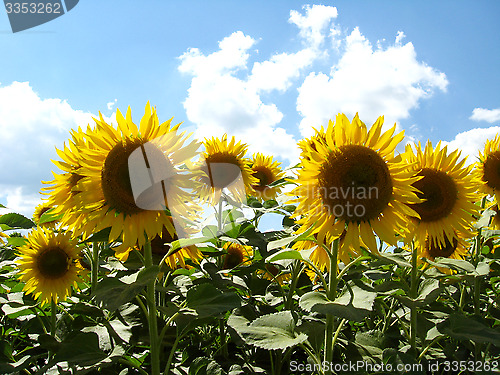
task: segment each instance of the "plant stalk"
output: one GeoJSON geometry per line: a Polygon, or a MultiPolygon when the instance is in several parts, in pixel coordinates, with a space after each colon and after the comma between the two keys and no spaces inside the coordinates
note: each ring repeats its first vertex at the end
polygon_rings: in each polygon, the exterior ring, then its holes
{"type": "Polygon", "coordinates": [[[99,250],[98,243],[96,240],[94,243],[93,241],[92,252],[91,273],[91,292],[94,293],[96,289],[98,279],[99,261],[99,250]]]}
{"type": "MultiPolygon", "coordinates": [[[[339,238],[338,238],[332,243],[330,257],[330,267],[328,288],[327,293],[327,298],[331,301],[335,301],[338,281],[337,275],[339,238]]],[[[326,317],[325,344],[324,361],[328,368],[326,375],[332,375],[331,366],[333,355],[333,339],[335,327],[335,318],[332,314],[327,314],[326,317]]]]}
{"type": "MultiPolygon", "coordinates": [[[[418,274],[417,261],[418,253],[412,242],[411,250],[412,248],[412,262],[411,277],[410,296],[414,301],[417,297],[418,289],[418,274]]],[[[417,323],[417,309],[413,303],[410,312],[410,345],[416,355],[416,345],[417,323]]]]}
{"type": "MultiPolygon", "coordinates": [[[[151,366],[151,375],[160,375],[160,349],[158,332],[157,319],[156,292],[155,292],[156,278],[148,283],[147,288],[147,294],[148,316],[147,316],[149,328],[150,344],[151,366]]],[[[151,243],[147,242],[144,247],[144,251],[145,267],[148,268],[153,266],[153,261],[151,243]]]]}

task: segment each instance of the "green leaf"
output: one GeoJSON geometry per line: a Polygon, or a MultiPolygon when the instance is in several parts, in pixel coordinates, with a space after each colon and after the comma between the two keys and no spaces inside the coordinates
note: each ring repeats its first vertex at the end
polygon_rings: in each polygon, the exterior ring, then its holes
{"type": "Polygon", "coordinates": [[[109,277],[105,278],[99,282],[94,293],[97,302],[102,303],[104,307],[105,307],[111,311],[117,310],[120,306],[133,299],[136,295],[140,293],[148,283],[156,278],[159,272],[159,266],[153,266],[148,268],[143,269],[137,273],[121,280],[113,277],[109,277]]]}
{"type": "Polygon", "coordinates": [[[203,237],[192,238],[182,239],[176,240],[171,243],[171,247],[169,251],[168,255],[171,255],[177,251],[182,248],[207,242],[213,239],[215,237],[209,236],[201,236],[203,237]]]}
{"type": "Polygon", "coordinates": [[[475,223],[474,222],[473,226],[475,229],[479,229],[484,227],[488,227],[491,219],[491,217],[496,215],[495,211],[494,211],[490,209],[486,209],[482,214],[480,219],[475,223]]]}
{"type": "Polygon", "coordinates": [[[425,259],[428,263],[437,267],[450,268],[459,271],[465,272],[474,273],[476,269],[473,264],[465,260],[460,259],[456,259],[437,257],[434,261],[428,260],[430,259],[425,259]]]}
{"type": "Polygon", "coordinates": [[[221,375],[224,373],[223,370],[218,363],[213,360],[206,357],[199,357],[194,359],[190,366],[189,365],[189,370],[188,375],[221,375]]]}
{"type": "Polygon", "coordinates": [[[445,322],[438,324],[437,328],[441,333],[446,334],[455,339],[460,340],[470,340],[479,343],[491,343],[500,349],[500,331],[489,327],[482,323],[476,320],[459,313],[452,313],[445,322]]]}
{"type": "Polygon", "coordinates": [[[243,339],[247,343],[254,346],[269,350],[285,349],[302,343],[307,340],[307,334],[296,332],[295,327],[295,322],[290,311],[283,311],[281,312],[265,315],[256,319],[249,324],[245,324],[246,320],[244,317],[232,315],[228,323],[243,339]]]}
{"type": "Polygon", "coordinates": [[[56,354],[54,360],[56,362],[66,361],[83,366],[95,364],[107,357],[106,353],[99,348],[99,343],[98,334],[91,332],[80,332],[73,335],[68,335],[68,338],[61,343],[61,347],[56,354]]]}
{"type": "Polygon", "coordinates": [[[9,237],[7,240],[9,245],[13,246],[14,247],[19,247],[23,246],[28,242],[26,238],[22,237],[9,237]]]}
{"type": "Polygon", "coordinates": [[[52,210],[54,209],[50,209],[42,214],[38,222],[38,226],[39,225],[49,222],[59,221],[64,215],[65,214],[56,214],[52,213],[52,210]]]}
{"type": "Polygon", "coordinates": [[[0,224],[4,224],[9,226],[12,229],[30,229],[34,227],[35,227],[35,223],[21,214],[13,213],[10,213],[0,216],[0,224]]]}
{"type": "Polygon", "coordinates": [[[109,235],[111,231],[111,230],[110,226],[101,230],[94,234],[84,241],[81,243],[99,242],[103,242],[108,243],[109,241],[109,235]]]}
{"type": "Polygon", "coordinates": [[[299,306],[309,312],[318,312],[324,314],[329,314],[349,320],[354,321],[362,321],[371,313],[374,301],[377,295],[377,293],[363,289],[356,285],[348,283],[348,287],[343,294],[333,301],[329,301],[325,293],[316,291],[306,293],[299,299],[299,306]]]}
{"type": "Polygon", "coordinates": [[[189,289],[187,293],[186,304],[188,308],[195,310],[200,317],[207,316],[213,316],[233,309],[241,305],[240,299],[236,293],[232,292],[222,292],[212,285],[213,284],[204,283],[189,289]]]}

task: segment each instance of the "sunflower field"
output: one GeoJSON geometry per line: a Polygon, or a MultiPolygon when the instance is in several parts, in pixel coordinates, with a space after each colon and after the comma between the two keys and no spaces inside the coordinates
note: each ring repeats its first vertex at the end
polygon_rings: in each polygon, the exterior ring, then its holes
{"type": "Polygon", "coordinates": [[[94,123],[71,131],[67,143],[58,146],[52,181],[44,181],[43,200],[31,219],[14,212],[0,216],[0,374],[187,374],[191,375],[288,374],[497,374],[500,362],[500,226],[498,202],[500,195],[500,134],[488,141],[473,161],[440,144],[412,144],[393,128],[383,128],[383,116],[368,128],[357,115],[351,120],[341,113],[300,143],[300,163],[286,169],[270,155],[248,154],[248,145],[230,135],[198,141],[171,119],[161,123],[155,109],[147,103],[143,117],[134,122],[131,110],[116,113],[116,124],[107,123],[101,115],[94,123]],[[272,219],[280,229],[263,231],[262,221],[272,219]]]}

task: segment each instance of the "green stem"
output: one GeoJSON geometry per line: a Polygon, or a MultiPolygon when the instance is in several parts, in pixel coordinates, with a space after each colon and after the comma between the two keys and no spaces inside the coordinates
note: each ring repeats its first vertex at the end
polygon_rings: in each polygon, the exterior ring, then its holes
{"type": "Polygon", "coordinates": [[[131,367],[135,369],[142,375],[147,375],[149,374],[145,371],[138,365],[127,359],[128,358],[120,357],[122,358],[118,358],[118,362],[131,367]]]}
{"type": "MultiPolygon", "coordinates": [[[[417,297],[418,289],[418,281],[417,277],[418,273],[417,260],[418,253],[413,244],[411,245],[412,252],[412,260],[411,279],[411,283],[410,296],[414,301],[417,297]]],[[[416,352],[416,344],[417,322],[417,312],[416,307],[412,304],[410,311],[410,344],[415,354],[416,352]]]]}
{"type": "Polygon", "coordinates": [[[99,251],[98,242],[96,241],[94,242],[93,242],[91,262],[91,292],[95,292],[97,284],[98,279],[99,261],[99,251]]]}
{"type": "Polygon", "coordinates": [[[169,375],[170,371],[170,369],[174,354],[176,350],[178,344],[183,336],[180,333],[176,338],[174,342],[168,358],[167,362],[163,375],[169,375]]]}
{"type": "MultiPolygon", "coordinates": [[[[331,249],[331,253],[329,253],[330,258],[330,262],[329,283],[327,293],[327,297],[330,301],[334,301],[336,297],[338,279],[337,275],[338,259],[338,254],[339,240],[337,237],[332,244],[331,249]]],[[[329,365],[326,374],[327,375],[331,375],[332,373],[330,364],[332,363],[333,354],[333,350],[335,322],[335,318],[332,314],[326,314],[325,343],[324,362],[329,365]]]]}
{"type": "Polygon", "coordinates": [[[56,303],[52,298],[51,300],[51,336],[55,338],[56,332],[56,321],[57,321],[56,317],[57,307],[56,303]]]}
{"type": "MultiPolygon", "coordinates": [[[[157,311],[155,291],[156,278],[148,283],[147,288],[148,321],[149,327],[150,344],[151,364],[151,375],[160,375],[160,352],[158,331],[157,322],[157,311]]],[[[153,261],[151,243],[147,242],[144,247],[144,251],[145,267],[148,268],[153,266],[153,261]]]]}
{"type": "Polygon", "coordinates": [[[302,272],[304,268],[303,264],[299,262],[294,262],[294,266],[293,267],[291,276],[292,280],[289,289],[288,296],[286,301],[285,308],[287,310],[291,310],[293,305],[293,296],[299,277],[302,272]]]}
{"type": "Polygon", "coordinates": [[[322,370],[322,364],[320,360],[316,355],[313,349],[309,348],[306,344],[299,344],[300,347],[305,351],[318,367],[318,373],[322,375],[324,375],[324,373],[322,370]]]}

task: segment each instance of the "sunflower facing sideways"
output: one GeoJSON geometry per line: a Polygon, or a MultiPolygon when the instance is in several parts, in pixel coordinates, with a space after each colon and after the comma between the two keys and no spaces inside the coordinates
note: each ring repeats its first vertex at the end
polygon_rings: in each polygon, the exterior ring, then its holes
{"type": "Polygon", "coordinates": [[[410,206],[419,214],[420,218],[410,218],[409,223],[409,231],[418,243],[422,244],[431,241],[434,247],[443,247],[454,242],[459,232],[461,236],[469,237],[473,234],[468,230],[475,217],[479,216],[478,207],[473,203],[479,201],[476,191],[476,182],[471,172],[471,167],[464,167],[465,159],[459,161],[460,152],[456,150],[448,154],[446,145],[443,149],[439,142],[434,150],[432,145],[429,141],[422,152],[420,142],[416,147],[416,154],[410,145],[407,145],[404,157],[419,180],[412,185],[419,190],[418,196],[424,201],[410,206]]]}
{"type": "Polygon", "coordinates": [[[495,196],[496,202],[500,201],[500,135],[498,135],[492,140],[488,140],[485,145],[484,153],[480,153],[479,157],[480,161],[476,165],[476,172],[477,176],[480,181],[480,191],[485,194],[495,196]]]}
{"type": "Polygon", "coordinates": [[[60,301],[64,301],[71,293],[71,287],[77,287],[77,283],[81,281],[80,276],[83,270],[79,264],[79,254],[80,250],[76,247],[77,240],[73,238],[70,232],[56,233],[48,229],[41,227],[29,233],[26,245],[22,246],[19,250],[20,257],[17,262],[20,272],[20,279],[26,283],[23,290],[34,295],[35,299],[39,299],[44,304],[54,301],[56,303],[60,301]]]}
{"type": "MultiPolygon", "coordinates": [[[[296,231],[300,234],[313,227],[311,234],[316,234],[318,243],[330,243],[344,234],[345,249],[358,254],[361,243],[373,252],[377,252],[376,233],[381,240],[393,245],[397,242],[397,234],[401,234],[405,227],[406,215],[418,216],[407,204],[420,202],[412,185],[418,178],[411,175],[406,165],[402,163],[400,157],[394,157],[395,146],[403,140],[404,132],[394,135],[396,126],[382,134],[383,117],[379,117],[369,131],[356,115],[351,123],[344,114],[338,114],[335,123],[330,120],[325,135],[326,143],[315,141],[304,150],[304,156],[301,160],[302,168],[295,183],[299,185],[290,193],[297,197],[298,206],[292,217],[298,218],[297,223],[302,226],[296,231]]],[[[339,251],[339,258],[345,257],[339,251]]]]}
{"type": "Polygon", "coordinates": [[[199,195],[201,200],[211,204],[215,204],[219,202],[224,189],[228,190],[234,200],[241,203],[246,197],[246,190],[252,186],[258,184],[258,180],[252,175],[252,171],[244,157],[248,147],[245,143],[236,142],[234,135],[229,143],[225,133],[222,138],[205,139],[204,144],[205,150],[202,154],[202,162],[200,169],[202,173],[198,176],[199,186],[199,195]]]}
{"type": "Polygon", "coordinates": [[[225,250],[226,254],[222,256],[222,269],[231,269],[244,264],[250,261],[253,256],[253,249],[249,246],[242,245],[238,243],[232,242],[226,242],[223,246],[224,251],[225,250]]]}
{"type": "Polygon", "coordinates": [[[251,186],[250,194],[264,201],[276,198],[281,191],[279,186],[274,187],[268,186],[284,177],[284,173],[279,166],[281,163],[274,161],[272,156],[265,156],[261,153],[258,153],[253,156],[251,163],[252,174],[258,181],[257,183],[251,186]]]}
{"type": "Polygon", "coordinates": [[[100,114],[100,120],[95,119],[96,128],[85,133],[86,146],[79,150],[78,162],[81,166],[78,170],[78,180],[73,189],[78,192],[72,196],[77,215],[72,215],[71,211],[65,221],[69,223],[75,219],[74,231],[85,238],[91,234],[109,227],[109,243],[120,239],[121,245],[114,248],[116,257],[124,261],[133,247],[137,246],[142,247],[165,229],[172,235],[176,232],[171,220],[173,211],[185,217],[192,215],[195,209],[186,204],[190,199],[182,188],[189,185],[189,176],[181,173],[178,168],[195,155],[199,144],[194,141],[184,146],[187,136],[177,133],[180,123],[171,127],[171,119],[160,124],[156,111],[147,103],[139,128],[132,120],[131,112],[129,107],[125,118],[118,109],[115,117],[118,124],[117,129],[107,123],[100,114]],[[138,194],[134,195],[133,182],[142,184],[138,194]],[[156,173],[162,173],[160,178],[154,178],[156,173]],[[139,175],[131,179],[131,172],[139,175]],[[152,184],[145,183],[149,177],[152,184]],[[167,180],[162,176],[171,176],[167,180]]]}
{"type": "Polygon", "coordinates": [[[35,224],[49,227],[53,227],[58,221],[59,220],[54,220],[43,222],[45,223],[40,224],[40,220],[43,214],[47,212],[52,209],[53,209],[53,206],[47,202],[46,202],[39,204],[35,209],[33,216],[33,221],[34,219],[35,224]]]}

